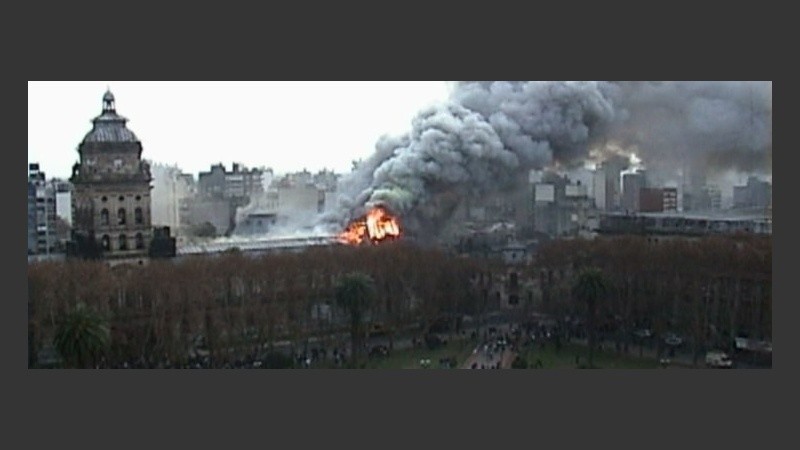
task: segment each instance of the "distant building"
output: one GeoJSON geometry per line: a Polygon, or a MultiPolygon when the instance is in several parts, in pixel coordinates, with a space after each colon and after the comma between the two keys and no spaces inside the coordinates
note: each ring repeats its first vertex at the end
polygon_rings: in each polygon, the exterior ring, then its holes
{"type": "Polygon", "coordinates": [[[278,190],[279,206],[279,213],[288,215],[293,214],[310,212],[315,214],[323,211],[324,193],[312,185],[301,185],[297,186],[281,187],[278,190]]]}
{"type": "Polygon", "coordinates": [[[196,196],[198,197],[187,197],[180,200],[181,226],[190,234],[206,224],[211,224],[213,227],[213,236],[227,235],[233,230],[235,222],[235,209],[230,199],[196,196]]]}
{"type": "Polygon", "coordinates": [[[27,251],[28,255],[35,254],[37,247],[37,214],[36,191],[36,185],[29,180],[27,186],[27,251]]]}
{"type": "Polygon", "coordinates": [[[759,234],[772,234],[771,220],[764,216],[753,216],[727,217],[695,214],[651,213],[628,214],[608,213],[601,218],[599,232],[603,234],[627,234],[677,236],[696,236],[722,234],[748,233],[759,234]]]}
{"type": "Polygon", "coordinates": [[[639,211],[644,212],[663,212],[664,208],[663,193],[662,189],[656,188],[644,188],[640,190],[640,206],[639,211]]]}
{"type": "Polygon", "coordinates": [[[765,181],[761,181],[756,177],[752,176],[747,179],[747,184],[743,186],[734,186],[733,193],[733,207],[739,209],[765,209],[771,206],[772,200],[772,187],[771,183],[765,181]]]}
{"type": "Polygon", "coordinates": [[[236,233],[242,235],[261,235],[269,233],[273,227],[277,224],[277,214],[268,212],[253,212],[247,214],[241,222],[237,224],[236,233]]]}
{"type": "Polygon", "coordinates": [[[662,188],[663,196],[663,211],[668,212],[674,212],[678,211],[678,197],[677,188],[662,188]]]}
{"type": "Polygon", "coordinates": [[[315,174],[303,169],[303,171],[287,174],[273,181],[267,191],[250,197],[250,202],[244,207],[240,207],[236,213],[236,234],[254,234],[265,233],[272,228],[290,223],[299,224],[311,224],[315,216],[330,210],[335,206],[338,177],[334,172],[324,170],[315,174]]]}
{"type": "Polygon", "coordinates": [[[198,192],[201,196],[208,197],[223,198],[233,200],[236,206],[243,206],[250,202],[250,197],[264,192],[262,169],[255,169],[250,170],[238,163],[233,163],[232,171],[226,171],[224,165],[220,164],[212,166],[209,172],[201,172],[198,176],[198,192]]]}
{"type": "Polygon", "coordinates": [[[716,185],[706,185],[699,187],[694,187],[692,191],[684,191],[683,202],[683,211],[712,211],[721,209],[722,201],[721,191],[716,185]]]}
{"type": "Polygon", "coordinates": [[[320,189],[328,192],[332,192],[337,190],[337,186],[339,177],[334,171],[322,170],[313,176],[313,183],[320,189]]]}
{"type": "Polygon", "coordinates": [[[623,166],[620,161],[614,159],[603,162],[597,169],[594,178],[594,186],[595,204],[598,209],[606,211],[614,211],[620,209],[621,205],[621,198],[620,177],[623,166]]]}
{"type": "Polygon", "coordinates": [[[641,188],[639,196],[640,212],[660,212],[677,211],[678,207],[677,192],[677,188],[641,188]]]}
{"type": "Polygon", "coordinates": [[[180,201],[181,207],[181,225],[184,230],[195,229],[207,222],[214,226],[216,235],[228,235],[234,232],[237,225],[237,218],[246,214],[237,214],[238,209],[247,207],[253,209],[254,205],[263,203],[265,191],[272,182],[273,173],[271,169],[248,169],[239,163],[233,163],[231,172],[226,170],[223,164],[213,165],[209,172],[201,172],[198,177],[196,198],[187,198],[180,201]],[[268,183],[265,186],[265,172],[268,183]]]}
{"type": "Polygon", "coordinates": [[[566,176],[561,176],[551,173],[546,173],[541,178],[541,182],[534,184],[533,219],[533,228],[535,233],[543,233],[551,237],[562,236],[574,236],[587,229],[587,221],[591,207],[591,201],[588,196],[587,187],[579,182],[572,184],[566,176]]]}
{"type": "Polygon", "coordinates": [[[646,187],[646,180],[643,172],[637,172],[633,173],[628,173],[623,175],[623,185],[622,208],[627,211],[635,212],[640,210],[640,190],[646,187]]]}
{"type": "Polygon", "coordinates": [[[28,254],[48,254],[57,251],[58,238],[56,226],[57,210],[57,201],[55,185],[47,182],[44,172],[40,171],[38,163],[29,164],[28,183],[28,254]]]}
{"type": "Polygon", "coordinates": [[[152,168],[153,178],[152,201],[152,221],[155,226],[167,226],[179,233],[182,228],[181,204],[183,199],[192,198],[196,195],[197,188],[194,178],[191,174],[182,173],[178,167],[155,164],[152,168]]]}
{"type": "Polygon", "coordinates": [[[68,181],[62,180],[53,180],[52,183],[54,187],[56,195],[56,210],[57,216],[64,220],[68,225],[72,226],[72,209],[71,200],[73,187],[68,181]]]}

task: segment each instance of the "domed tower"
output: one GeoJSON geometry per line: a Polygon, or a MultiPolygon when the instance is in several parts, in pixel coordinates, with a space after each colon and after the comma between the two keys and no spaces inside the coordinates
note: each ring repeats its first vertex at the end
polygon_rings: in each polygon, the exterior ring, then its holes
{"type": "Polygon", "coordinates": [[[107,258],[142,258],[147,256],[153,234],[151,223],[151,177],[149,165],[141,159],[142,146],[135,134],[126,127],[127,118],[117,115],[114,96],[109,90],[102,96],[102,113],[92,120],[93,126],[78,147],[80,161],[74,165],[70,181],[75,185],[72,197],[74,241],[79,254],[101,256],[107,258]]]}

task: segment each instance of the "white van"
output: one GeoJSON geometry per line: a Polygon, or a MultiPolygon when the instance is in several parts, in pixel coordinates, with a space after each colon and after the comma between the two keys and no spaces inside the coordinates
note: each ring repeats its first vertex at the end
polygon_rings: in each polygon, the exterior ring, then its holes
{"type": "Polygon", "coordinates": [[[705,362],[707,366],[718,368],[732,368],[733,362],[730,358],[725,352],[719,351],[711,351],[706,354],[705,362]]]}

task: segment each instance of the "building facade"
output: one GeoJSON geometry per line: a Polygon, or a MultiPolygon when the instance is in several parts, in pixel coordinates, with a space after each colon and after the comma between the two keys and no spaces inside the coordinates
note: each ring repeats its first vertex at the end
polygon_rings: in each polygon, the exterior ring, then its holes
{"type": "Polygon", "coordinates": [[[595,204],[598,209],[605,211],[615,211],[620,209],[621,205],[621,183],[620,178],[623,168],[623,164],[616,159],[611,159],[602,163],[597,169],[594,176],[594,192],[595,204]]]}
{"type": "Polygon", "coordinates": [[[29,164],[28,185],[28,254],[48,254],[56,251],[58,240],[56,221],[57,216],[56,203],[56,191],[53,184],[47,182],[44,172],[40,171],[38,163],[29,164]]]}
{"type": "Polygon", "coordinates": [[[645,173],[639,172],[629,173],[623,175],[623,184],[622,207],[625,211],[636,212],[640,210],[640,193],[641,189],[646,187],[645,173]]]}
{"type": "Polygon", "coordinates": [[[678,210],[678,196],[676,188],[641,188],[639,196],[639,212],[674,212],[678,210]]]}
{"type": "Polygon", "coordinates": [[[233,163],[231,171],[227,171],[222,163],[211,167],[209,172],[201,172],[198,176],[198,193],[204,197],[223,198],[232,200],[236,206],[243,206],[249,203],[251,196],[259,195],[264,192],[262,169],[249,169],[238,163],[233,163]]]}
{"type": "Polygon", "coordinates": [[[56,200],[56,210],[57,216],[64,220],[70,227],[72,224],[72,204],[71,200],[72,194],[72,186],[68,181],[60,180],[53,180],[53,186],[55,190],[56,200]]]}
{"type": "Polygon", "coordinates": [[[576,236],[587,230],[587,222],[589,214],[592,209],[592,200],[588,197],[588,188],[579,181],[572,183],[566,175],[559,175],[552,173],[544,173],[534,185],[533,206],[533,229],[535,233],[543,233],[551,237],[568,236],[576,236]]]}
{"type": "Polygon", "coordinates": [[[147,256],[153,235],[151,224],[151,176],[149,164],[141,159],[142,151],[141,141],[126,126],[127,119],[117,114],[114,95],[109,91],[102,97],[102,113],[92,120],[93,128],[85,136],[78,148],[80,161],[74,165],[70,180],[73,185],[72,201],[73,243],[76,253],[85,256],[101,256],[105,258],[141,258],[147,256]]]}
{"type": "Polygon", "coordinates": [[[764,209],[771,207],[772,199],[772,187],[771,183],[759,180],[757,177],[750,176],[747,181],[747,184],[743,186],[734,186],[733,193],[733,204],[734,208],[741,209],[755,208],[756,209],[764,209]]]}
{"type": "Polygon", "coordinates": [[[158,164],[154,164],[151,169],[153,177],[153,187],[151,193],[152,223],[156,226],[167,226],[179,233],[184,225],[182,221],[181,206],[184,199],[193,199],[196,193],[196,184],[192,175],[183,173],[177,166],[169,166],[158,164]]]}

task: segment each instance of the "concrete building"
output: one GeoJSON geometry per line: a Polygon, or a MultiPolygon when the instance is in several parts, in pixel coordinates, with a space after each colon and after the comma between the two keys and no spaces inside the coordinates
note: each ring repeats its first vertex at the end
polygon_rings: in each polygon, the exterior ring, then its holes
{"type": "Polygon", "coordinates": [[[603,162],[598,166],[594,176],[594,190],[595,204],[598,209],[606,211],[615,211],[620,209],[621,205],[621,186],[620,177],[623,166],[621,162],[614,159],[603,162]]]}
{"type": "Polygon", "coordinates": [[[635,212],[640,210],[640,190],[646,187],[646,180],[644,172],[638,172],[623,174],[623,184],[622,209],[626,211],[635,212]]]}
{"type": "Polygon", "coordinates": [[[53,253],[57,250],[58,238],[56,225],[57,211],[57,199],[55,185],[46,180],[45,173],[41,171],[37,163],[29,164],[28,183],[28,254],[48,254],[53,253]]]}
{"type": "Polygon", "coordinates": [[[227,235],[233,230],[235,223],[235,209],[230,199],[199,196],[192,196],[180,199],[180,221],[182,228],[186,234],[191,234],[199,228],[203,227],[207,223],[213,225],[213,236],[227,235]]]}
{"type": "Polygon", "coordinates": [[[153,179],[152,200],[152,221],[155,226],[167,226],[181,234],[183,227],[181,209],[181,205],[184,199],[193,199],[197,192],[197,187],[193,176],[182,172],[178,167],[155,164],[152,168],[153,179]]]}
{"type": "Polygon", "coordinates": [[[64,220],[68,225],[72,225],[72,185],[68,181],[62,180],[53,180],[52,183],[55,189],[56,201],[56,212],[57,216],[64,220]]]}
{"type": "Polygon", "coordinates": [[[149,164],[141,159],[142,147],[140,140],[126,126],[127,119],[117,114],[114,95],[109,91],[102,97],[102,113],[93,120],[93,128],[85,136],[77,149],[81,160],[74,165],[70,180],[74,187],[72,198],[73,238],[70,253],[75,255],[113,259],[137,260],[141,263],[148,256],[153,237],[150,188],[151,176],[149,164]]]}
{"type": "Polygon", "coordinates": [[[272,186],[275,177],[274,172],[272,168],[265,168],[261,167],[262,177],[262,191],[265,192],[269,190],[272,186]]]}
{"type": "Polygon", "coordinates": [[[567,177],[546,172],[534,186],[533,216],[534,232],[543,233],[551,237],[562,236],[576,236],[587,229],[587,220],[592,206],[587,187],[579,182],[571,183],[567,177]]]}
{"type": "Polygon", "coordinates": [[[30,255],[36,253],[37,239],[37,217],[36,188],[35,184],[28,181],[27,188],[27,254],[30,255]]]}
{"type": "Polygon", "coordinates": [[[261,235],[269,233],[277,223],[277,214],[273,212],[250,212],[237,225],[236,230],[236,234],[243,235],[261,235]]]}
{"type": "Polygon", "coordinates": [[[639,212],[666,212],[678,210],[678,197],[676,188],[640,188],[639,201],[640,205],[639,212]]]}
{"type": "Polygon", "coordinates": [[[698,212],[721,209],[722,199],[721,191],[716,185],[705,185],[698,187],[684,186],[683,200],[682,205],[684,211],[698,211],[698,212]]]}
{"type": "Polygon", "coordinates": [[[663,196],[663,211],[668,212],[674,212],[678,211],[678,199],[677,188],[662,188],[663,196]]]}
{"type": "Polygon", "coordinates": [[[722,234],[749,233],[758,234],[772,234],[771,221],[763,216],[724,216],[705,214],[678,214],[674,213],[649,213],[629,214],[607,213],[602,217],[599,231],[603,234],[628,234],[674,236],[696,236],[722,234]]]}
{"type": "Polygon", "coordinates": [[[339,175],[338,175],[332,171],[326,170],[322,170],[313,175],[313,183],[320,189],[326,191],[336,191],[338,183],[339,175]]]}
{"type": "Polygon", "coordinates": [[[253,169],[249,170],[241,164],[233,163],[231,172],[225,169],[224,165],[220,163],[211,167],[210,172],[201,172],[198,176],[198,193],[205,197],[224,198],[233,200],[236,206],[243,206],[250,202],[250,197],[264,192],[262,169],[253,169]]]}
{"type": "Polygon", "coordinates": [[[747,184],[743,186],[734,186],[733,191],[733,207],[737,209],[766,209],[772,205],[772,185],[768,182],[759,180],[757,177],[752,176],[747,179],[747,184]]]}
{"type": "MultiPolygon", "coordinates": [[[[237,219],[242,219],[245,214],[237,213],[240,208],[253,209],[255,204],[259,203],[265,195],[264,177],[263,170],[254,168],[249,170],[240,163],[233,163],[231,171],[227,171],[222,163],[210,167],[210,172],[201,172],[198,177],[197,190],[197,199],[182,201],[183,230],[202,225],[207,222],[214,226],[216,235],[228,235],[234,232],[237,224],[237,219]]],[[[272,179],[272,173],[270,168],[267,178],[272,179]]]]}

